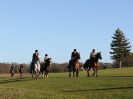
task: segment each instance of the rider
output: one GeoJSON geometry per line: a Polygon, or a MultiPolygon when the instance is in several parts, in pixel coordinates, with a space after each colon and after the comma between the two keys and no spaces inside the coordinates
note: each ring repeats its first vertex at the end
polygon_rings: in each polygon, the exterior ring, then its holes
{"type": "Polygon", "coordinates": [[[14,64],[12,64],[10,69],[11,77],[13,77],[14,76],[15,68],[14,64]]]}
{"type": "Polygon", "coordinates": [[[93,60],[96,58],[96,53],[94,48],[90,54],[90,59],[93,60]]]}
{"type": "Polygon", "coordinates": [[[35,62],[39,61],[39,55],[38,50],[35,50],[35,52],[32,57],[32,61],[35,62]]]}
{"type": "Polygon", "coordinates": [[[10,73],[12,70],[13,72],[15,67],[13,63],[11,66],[10,73]]]}
{"type": "Polygon", "coordinates": [[[33,53],[31,65],[31,70],[32,68],[32,66],[36,63],[38,63],[39,59],[39,55],[38,50],[35,50],[35,53],[33,53]]]}
{"type": "Polygon", "coordinates": [[[44,61],[45,64],[48,58],[48,54],[45,54],[44,61]]]}
{"type": "Polygon", "coordinates": [[[20,64],[19,72],[23,72],[24,71],[24,67],[23,64],[20,64]]]}
{"type": "Polygon", "coordinates": [[[80,55],[76,50],[75,48],[71,54],[71,60],[73,60],[77,58],[80,59],[80,55]]]}
{"type": "Polygon", "coordinates": [[[76,50],[75,48],[71,54],[71,58],[69,62],[69,66],[72,64],[73,60],[77,59],[75,58],[80,59],[80,55],[76,50]]]}

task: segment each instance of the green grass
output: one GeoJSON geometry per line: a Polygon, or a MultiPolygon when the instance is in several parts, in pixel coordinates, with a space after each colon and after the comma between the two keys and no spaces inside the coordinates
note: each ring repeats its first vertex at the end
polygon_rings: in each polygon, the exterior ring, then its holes
{"type": "Polygon", "coordinates": [[[80,77],[76,78],[77,77],[68,78],[68,73],[50,73],[48,79],[44,79],[32,80],[30,76],[27,73],[23,79],[19,79],[18,76],[14,77],[15,78],[6,77],[10,75],[0,75],[0,99],[133,99],[133,68],[122,68],[120,69],[113,69],[103,70],[99,70],[99,77],[87,77],[85,71],[81,71],[80,73],[80,77]]]}

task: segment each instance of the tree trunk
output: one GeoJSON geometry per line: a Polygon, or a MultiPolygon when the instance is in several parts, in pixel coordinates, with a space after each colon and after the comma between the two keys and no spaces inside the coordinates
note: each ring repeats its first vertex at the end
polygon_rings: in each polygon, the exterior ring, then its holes
{"type": "Polygon", "coordinates": [[[121,68],[121,61],[119,61],[119,68],[121,68]]]}

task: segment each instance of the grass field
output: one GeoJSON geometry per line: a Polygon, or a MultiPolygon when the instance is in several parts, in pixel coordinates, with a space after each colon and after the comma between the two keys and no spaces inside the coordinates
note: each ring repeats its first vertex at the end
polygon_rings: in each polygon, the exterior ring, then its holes
{"type": "Polygon", "coordinates": [[[133,99],[133,68],[122,68],[120,69],[113,69],[103,70],[99,70],[99,77],[87,77],[85,71],[81,71],[79,76],[77,79],[76,77],[68,78],[68,73],[50,73],[48,79],[44,79],[32,80],[29,74],[26,74],[24,78],[20,80],[18,76],[11,78],[6,74],[0,74],[0,99],[133,99]]]}

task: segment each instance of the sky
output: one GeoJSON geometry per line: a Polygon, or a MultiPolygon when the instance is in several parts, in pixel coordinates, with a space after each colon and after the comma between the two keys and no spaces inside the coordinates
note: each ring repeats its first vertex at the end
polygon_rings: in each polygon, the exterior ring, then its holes
{"type": "MultiPolygon", "coordinates": [[[[90,53],[94,48],[98,52],[102,52],[102,57],[103,59],[99,62],[113,62],[110,58],[110,44],[112,40],[111,36],[112,37],[118,27],[124,32],[124,34],[129,41],[132,47],[133,45],[133,0],[0,0],[0,46],[1,44],[0,51],[0,62],[9,62],[26,63],[30,63],[32,59],[32,55],[36,49],[39,50],[40,56],[42,61],[46,52],[51,58],[53,62],[61,63],[68,62],[71,56],[71,52],[75,49],[81,54],[81,62],[85,62],[85,60],[89,58],[90,53]]],[[[133,46],[130,50],[133,51],[133,46]]]]}

